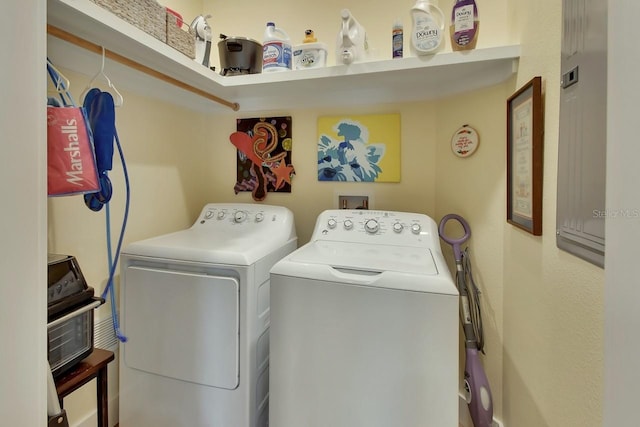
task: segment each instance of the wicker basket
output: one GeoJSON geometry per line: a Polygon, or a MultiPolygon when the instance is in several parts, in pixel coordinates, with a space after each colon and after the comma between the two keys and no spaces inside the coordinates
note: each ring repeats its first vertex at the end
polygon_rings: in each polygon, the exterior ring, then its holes
{"type": "MultiPolygon", "coordinates": [[[[180,52],[192,59],[195,59],[195,35],[190,31],[186,31],[182,29],[182,25],[178,25],[178,17],[171,13],[166,13],[166,43],[180,52]]],[[[180,24],[182,24],[181,20],[180,24]]]]}
{"type": "Polygon", "coordinates": [[[156,38],[164,42],[167,42],[167,26],[166,9],[155,0],[90,0],[98,5],[110,11],[119,17],[137,27],[156,38]]]}

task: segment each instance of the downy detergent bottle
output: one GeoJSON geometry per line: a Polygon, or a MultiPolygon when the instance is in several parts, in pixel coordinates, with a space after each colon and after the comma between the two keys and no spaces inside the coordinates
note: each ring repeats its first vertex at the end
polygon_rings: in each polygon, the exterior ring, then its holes
{"type": "Polygon", "coordinates": [[[411,35],[411,45],[414,51],[418,55],[422,55],[435,53],[441,45],[443,37],[444,25],[444,15],[435,2],[438,0],[417,0],[411,11],[413,25],[411,35]]]}

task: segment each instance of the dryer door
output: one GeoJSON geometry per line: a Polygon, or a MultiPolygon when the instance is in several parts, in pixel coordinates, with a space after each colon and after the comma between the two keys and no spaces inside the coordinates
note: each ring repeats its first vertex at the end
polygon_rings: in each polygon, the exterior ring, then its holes
{"type": "Polygon", "coordinates": [[[236,278],[131,266],[125,269],[122,303],[123,317],[123,331],[129,340],[124,344],[124,361],[128,367],[159,375],[209,386],[234,390],[238,386],[239,334],[239,284],[236,278]]]}

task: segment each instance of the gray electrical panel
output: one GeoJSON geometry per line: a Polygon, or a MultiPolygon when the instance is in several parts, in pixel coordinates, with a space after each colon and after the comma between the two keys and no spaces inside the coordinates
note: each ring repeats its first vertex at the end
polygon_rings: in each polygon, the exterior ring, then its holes
{"type": "Polygon", "coordinates": [[[607,215],[605,207],[607,79],[607,0],[563,0],[563,29],[562,33],[560,115],[557,197],[557,246],[598,266],[604,266],[605,241],[605,219],[607,215]]]}

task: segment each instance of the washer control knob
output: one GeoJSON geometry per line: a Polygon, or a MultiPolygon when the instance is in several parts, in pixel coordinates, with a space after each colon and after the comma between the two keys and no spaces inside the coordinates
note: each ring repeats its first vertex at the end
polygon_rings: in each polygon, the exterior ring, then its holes
{"type": "Polygon", "coordinates": [[[398,222],[397,222],[393,224],[393,231],[397,233],[401,233],[402,232],[404,228],[402,224],[398,222]]]}
{"type": "Polygon", "coordinates": [[[337,226],[337,222],[334,218],[330,218],[327,222],[327,226],[331,229],[333,229],[337,226]]]}
{"type": "Polygon", "coordinates": [[[374,234],[379,230],[379,224],[377,220],[373,219],[370,219],[365,222],[364,226],[367,233],[374,234]]]}
{"type": "Polygon", "coordinates": [[[347,230],[351,230],[353,228],[353,224],[352,220],[348,219],[346,220],[345,220],[343,224],[345,229],[347,230]]]}
{"type": "Polygon", "coordinates": [[[241,211],[236,211],[234,215],[234,220],[236,223],[240,223],[244,221],[246,219],[247,215],[245,212],[241,211]]]}
{"type": "Polygon", "coordinates": [[[420,224],[416,223],[411,226],[411,230],[413,234],[419,234],[421,230],[421,228],[420,224]]]}
{"type": "Polygon", "coordinates": [[[204,217],[206,218],[204,219],[211,219],[214,215],[214,211],[209,210],[209,211],[206,212],[204,217]]]}
{"type": "Polygon", "coordinates": [[[257,212],[255,216],[255,221],[258,222],[262,222],[264,219],[264,214],[261,212],[257,212]]]}
{"type": "Polygon", "coordinates": [[[220,220],[222,220],[225,216],[225,212],[223,211],[219,211],[217,215],[217,219],[220,220]]]}

